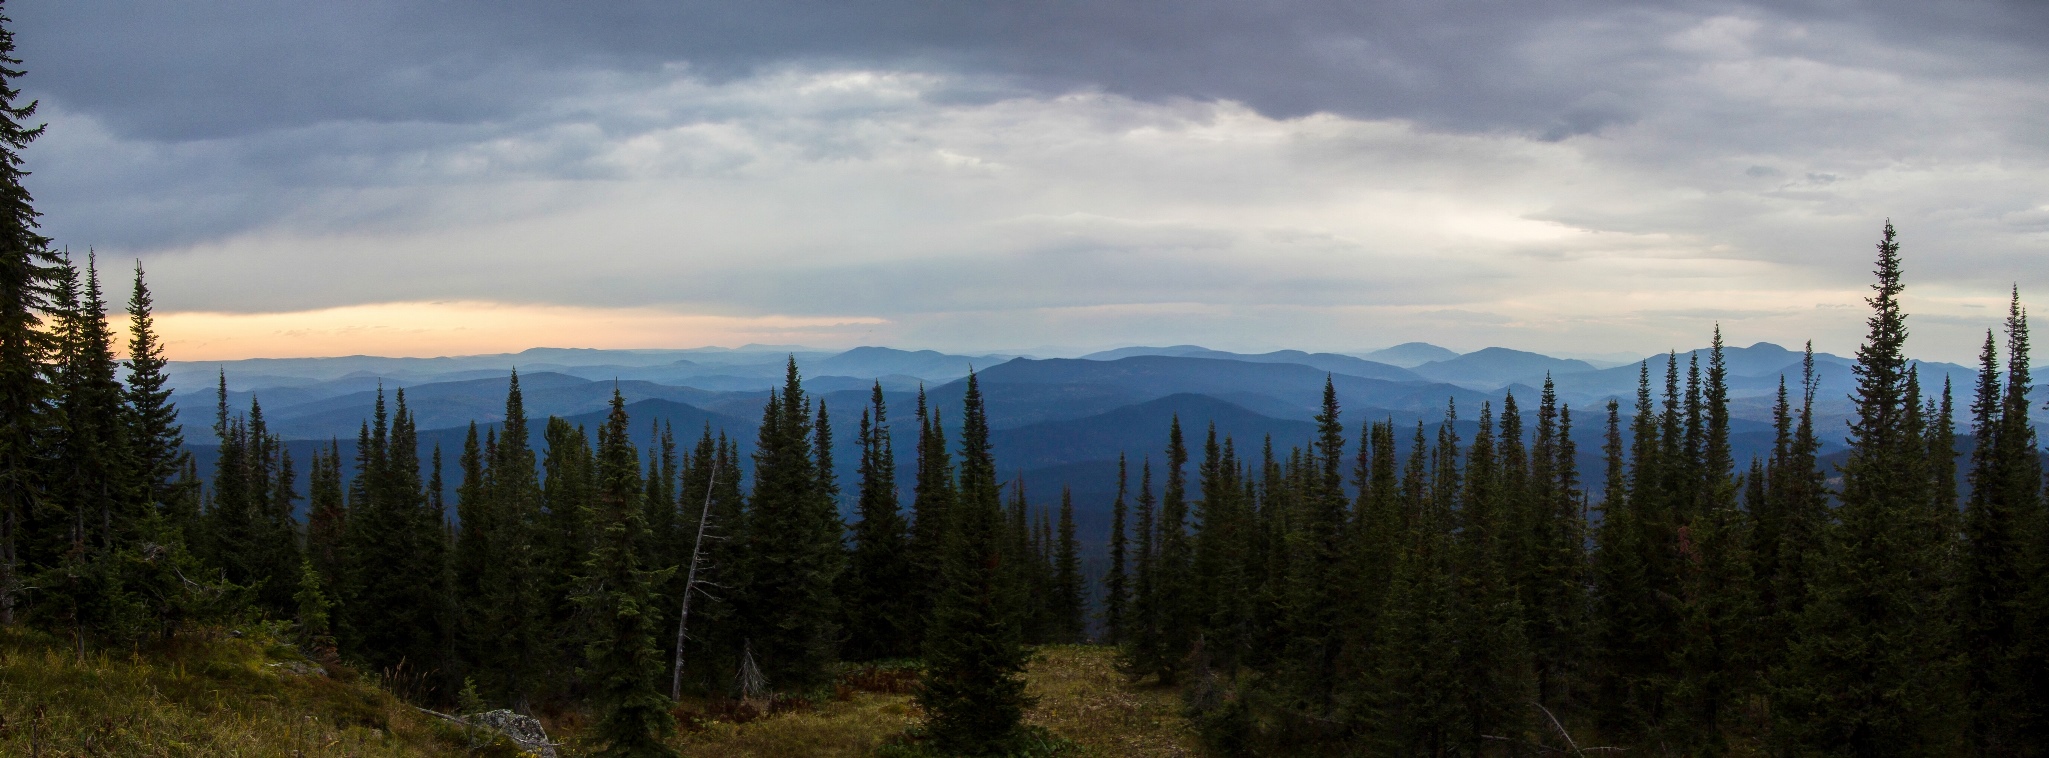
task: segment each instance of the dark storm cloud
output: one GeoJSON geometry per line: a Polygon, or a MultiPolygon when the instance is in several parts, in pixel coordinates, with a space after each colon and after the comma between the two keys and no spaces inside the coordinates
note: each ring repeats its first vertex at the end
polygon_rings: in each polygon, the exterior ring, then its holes
{"type": "MultiPolygon", "coordinates": [[[[509,117],[575,88],[575,71],[632,71],[685,62],[702,77],[735,77],[788,61],[924,69],[988,76],[1029,91],[1099,90],[1142,99],[1235,99],[1274,117],[1325,111],[1353,117],[1406,119],[1450,130],[1503,130],[1558,138],[1632,120],[1636,94],[1689,61],[1655,41],[1706,16],[1742,12],[1779,22],[1851,27],[1893,46],[1969,60],[1976,74],[2039,75],[2049,68],[2049,2],[1810,2],[1761,5],[1721,2],[1445,1],[1105,2],[1098,0],[967,2],[923,0],[700,2],[390,2],[95,2],[78,0],[12,7],[33,72],[29,90],[103,119],[126,136],[170,140],[217,137],[331,121],[477,122],[509,117]]],[[[1816,60],[1850,59],[1874,52],[1819,35],[1785,44],[1816,60]]]]}
{"type": "Polygon", "coordinates": [[[1658,349],[1722,311],[1788,344],[1847,318],[1802,315],[1861,296],[1869,235],[1889,215],[1909,234],[1917,286],[1934,282],[1950,312],[2000,300],[2009,281],[2033,288],[2049,214],[2049,2],[1394,1],[1146,2],[891,0],[725,2],[362,0],[338,3],[20,0],[12,6],[29,97],[42,98],[52,129],[26,155],[46,233],[73,248],[148,259],[166,310],[259,314],[329,307],[456,300],[601,308],[631,305],[746,318],[782,315],[879,319],[931,345],[1045,344],[1074,329],[1114,342],[1232,340],[1245,347],[1355,346],[1457,335],[1454,344],[1658,349]]]}

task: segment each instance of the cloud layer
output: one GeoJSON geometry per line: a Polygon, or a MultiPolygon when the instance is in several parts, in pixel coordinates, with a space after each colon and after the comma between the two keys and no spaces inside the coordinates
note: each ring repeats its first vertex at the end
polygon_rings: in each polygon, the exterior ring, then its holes
{"type": "Polygon", "coordinates": [[[485,304],[663,347],[717,341],[743,332],[710,324],[820,325],[818,341],[992,349],[1186,341],[1230,348],[1353,349],[1423,338],[1467,350],[1491,344],[1585,353],[1695,346],[1717,320],[1735,341],[1808,339],[1845,350],[1862,326],[1856,311],[1878,225],[1891,216],[1905,237],[1920,354],[1966,360],[2013,282],[2034,291],[2049,228],[2049,55],[2032,41],[2049,34],[2049,15],[2036,4],[1877,5],[1849,16],[1827,4],[1185,3],[1166,10],[1127,3],[601,4],[358,3],[322,10],[275,3],[79,3],[12,8],[29,78],[51,130],[28,154],[46,230],[62,243],[145,260],[166,311],[299,315],[232,319],[239,331],[191,333],[215,357],[282,349],[251,336],[302,330],[307,314],[406,313],[439,340],[379,343],[369,328],[351,352],[463,351],[480,310],[419,304],[485,304]]]}

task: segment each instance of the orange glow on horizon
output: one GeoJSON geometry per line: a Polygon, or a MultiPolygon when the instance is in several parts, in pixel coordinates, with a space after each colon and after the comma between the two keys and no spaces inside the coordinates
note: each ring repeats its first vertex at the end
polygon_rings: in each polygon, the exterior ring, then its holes
{"type": "MultiPolygon", "coordinates": [[[[281,313],[163,312],[156,314],[156,327],[169,358],[180,361],[366,355],[393,357],[427,357],[515,352],[538,346],[617,349],[673,348],[760,343],[836,344],[860,339],[888,321],[871,317],[728,316],[686,313],[655,307],[604,308],[459,301],[380,303],[281,313]]],[[[114,313],[115,325],[125,335],[125,319],[114,313]]]]}

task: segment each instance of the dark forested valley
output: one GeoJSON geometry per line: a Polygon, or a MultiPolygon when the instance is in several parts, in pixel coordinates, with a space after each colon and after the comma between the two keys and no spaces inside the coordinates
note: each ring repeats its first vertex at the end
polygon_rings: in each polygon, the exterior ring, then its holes
{"type": "Polygon", "coordinates": [[[289,441],[282,429],[328,429],[362,397],[307,389],[275,411],[216,366],[210,419],[194,424],[194,392],[175,392],[140,268],[133,278],[126,340],[112,334],[96,265],[41,251],[27,258],[42,293],[12,352],[3,577],[6,621],[64,633],[78,646],[134,646],[228,619],[276,619],[313,655],[381,672],[420,704],[595,709],[589,741],[618,755],[666,753],[673,697],[814,698],[843,661],[916,661],[924,723],[901,750],[973,755],[1029,752],[1055,743],[1023,726],[1022,671],[1035,645],[1112,645],[1126,677],[1180,688],[1187,716],[1219,754],[1527,754],[1603,748],[1675,753],[2025,754],[2041,743],[2049,538],[2031,408],[2027,325],[2018,296],[1973,373],[1908,360],[1900,254],[1889,227],[1879,247],[1869,335],[1852,360],[1711,342],[1707,349],[1494,387],[1337,372],[1359,358],[1157,355],[1007,361],[930,388],[899,378],[822,394],[808,386],[794,351],[768,390],[718,390],[540,372],[370,387],[351,434],[289,441]],[[1848,383],[1848,411],[1832,417],[1822,397],[1831,370],[1848,383]],[[423,431],[466,408],[476,421],[423,431]]]}

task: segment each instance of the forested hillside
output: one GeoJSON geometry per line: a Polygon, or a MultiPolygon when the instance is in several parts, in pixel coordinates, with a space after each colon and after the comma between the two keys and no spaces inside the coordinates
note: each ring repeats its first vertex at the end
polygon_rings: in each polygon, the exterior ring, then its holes
{"type": "MultiPolygon", "coordinates": [[[[2049,744],[2049,516],[2034,418],[2029,329],[2018,287],[1974,370],[1910,360],[1904,260],[1891,223],[1882,228],[1865,331],[1854,357],[1721,344],[1604,369],[1587,362],[1493,347],[1461,355],[1415,343],[1367,355],[1134,347],[1082,359],[781,348],[171,364],[142,265],[127,280],[125,334],[116,334],[119,299],[93,253],[75,256],[39,232],[19,152],[40,135],[33,103],[19,104],[12,36],[0,27],[0,713],[22,715],[32,755],[59,724],[66,751],[195,753],[515,750],[504,738],[478,738],[487,714],[545,717],[575,738],[517,746],[572,754],[667,756],[745,740],[749,721],[883,731],[856,746],[885,756],[1071,756],[1120,744],[1179,751],[1190,731],[1214,755],[2037,755],[2049,744]],[[1113,744],[1096,732],[1106,693],[1128,696],[1120,729],[1149,732],[1113,744]]],[[[0,744],[21,745],[23,727],[0,719],[0,744]]]]}

